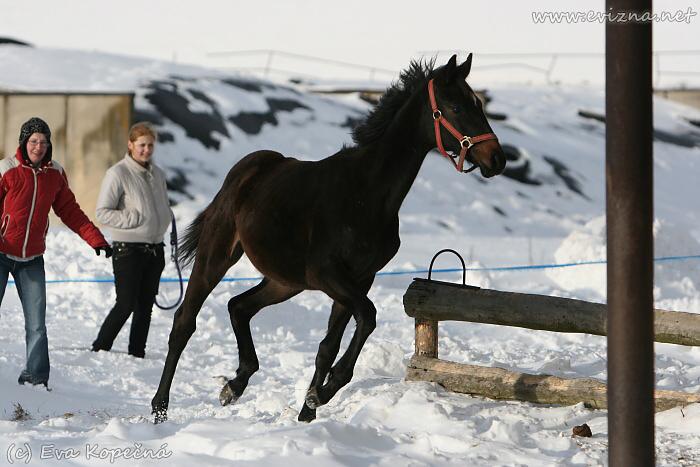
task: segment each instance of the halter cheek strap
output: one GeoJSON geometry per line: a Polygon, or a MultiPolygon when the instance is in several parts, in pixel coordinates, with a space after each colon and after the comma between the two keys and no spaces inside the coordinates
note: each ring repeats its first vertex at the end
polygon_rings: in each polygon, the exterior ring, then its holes
{"type": "Polygon", "coordinates": [[[463,169],[465,160],[469,150],[473,146],[481,142],[493,139],[497,141],[497,136],[493,133],[487,133],[471,137],[462,135],[458,130],[443,117],[441,112],[438,108],[434,91],[434,81],[432,78],[428,84],[429,97],[434,121],[435,135],[437,147],[441,154],[451,161],[454,167],[460,172],[469,172],[475,169],[476,165],[466,170],[463,169]],[[440,127],[441,125],[460,142],[461,150],[459,156],[452,156],[448,154],[443,145],[441,135],[440,127]],[[453,160],[458,157],[458,161],[453,160]]]}

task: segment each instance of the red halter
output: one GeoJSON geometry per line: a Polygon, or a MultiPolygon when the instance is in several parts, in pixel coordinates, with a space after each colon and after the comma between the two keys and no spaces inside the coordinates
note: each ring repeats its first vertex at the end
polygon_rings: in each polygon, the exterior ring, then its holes
{"type": "Polygon", "coordinates": [[[433,114],[437,146],[442,155],[449,159],[458,171],[466,173],[473,170],[478,166],[474,165],[466,170],[462,169],[469,149],[476,144],[491,139],[497,140],[497,136],[493,133],[486,133],[472,137],[464,136],[451,125],[442,115],[441,111],[438,109],[435,97],[433,79],[431,79],[428,84],[429,96],[433,114]],[[452,156],[446,152],[443,146],[440,131],[440,125],[444,126],[460,143],[461,148],[459,156],[452,156]],[[458,157],[458,161],[453,160],[458,157]]]}

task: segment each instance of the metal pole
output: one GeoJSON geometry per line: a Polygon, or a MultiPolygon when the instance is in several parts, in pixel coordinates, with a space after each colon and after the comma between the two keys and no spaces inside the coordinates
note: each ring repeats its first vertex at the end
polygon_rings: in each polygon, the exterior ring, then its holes
{"type": "Polygon", "coordinates": [[[658,87],[660,83],[661,75],[661,69],[660,54],[655,52],[654,57],[655,75],[654,84],[653,82],[654,87],[658,87]]]}
{"type": "Polygon", "coordinates": [[[606,184],[608,280],[608,404],[609,462],[611,466],[628,467],[654,466],[654,412],[653,399],[654,377],[653,328],[653,240],[652,81],[652,26],[650,21],[614,21],[619,14],[651,12],[651,0],[607,0],[606,11],[612,14],[606,25],[606,184]]]}
{"type": "Polygon", "coordinates": [[[546,73],[546,79],[548,84],[551,84],[552,82],[551,76],[553,72],[555,65],[557,61],[558,57],[555,53],[551,57],[549,66],[546,73]]]}
{"type": "Polygon", "coordinates": [[[274,50],[269,50],[267,60],[264,71],[264,78],[268,78],[272,63],[275,52],[274,50]]]}

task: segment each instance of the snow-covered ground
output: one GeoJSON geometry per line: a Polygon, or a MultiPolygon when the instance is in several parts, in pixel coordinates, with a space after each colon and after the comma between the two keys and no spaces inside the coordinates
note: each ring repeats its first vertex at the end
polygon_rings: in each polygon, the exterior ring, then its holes
{"type": "MultiPolygon", "coordinates": [[[[365,345],[352,380],[308,425],[295,420],[312,375],[315,353],[326,329],[330,300],[319,292],[307,292],[258,314],[251,326],[261,364],[241,400],[223,408],[217,400],[223,381],[237,369],[237,349],[226,309],[228,299],[252,286],[255,281],[223,281],[206,301],[197,321],[197,330],[181,358],[171,392],[169,422],[153,426],[149,407],[162,371],[173,313],[155,309],[145,361],[127,356],[128,324],[110,352],[91,353],[88,349],[115,297],[111,283],[49,283],[47,324],[52,368],[49,392],[15,383],[24,361],[23,314],[13,286],[8,287],[0,315],[0,463],[22,462],[30,455],[35,465],[145,465],[470,465],[599,465],[607,463],[607,411],[496,401],[449,393],[435,384],[404,382],[405,366],[413,351],[413,321],[403,313],[402,296],[413,275],[379,276],[369,294],[378,308],[378,327],[365,345]],[[593,438],[571,438],[572,427],[586,423],[592,428],[593,438]],[[18,405],[28,412],[26,420],[13,421],[18,405]]],[[[475,174],[459,175],[438,155],[429,155],[401,211],[402,247],[386,271],[423,270],[436,250],[448,247],[462,251],[469,263],[468,283],[484,287],[605,302],[605,265],[536,270],[492,271],[491,267],[604,260],[604,124],[594,117],[603,114],[605,96],[599,87],[489,87],[489,112],[502,116],[491,123],[511,158],[507,174],[486,181],[475,174]]],[[[0,46],[0,88],[31,90],[134,90],[138,115],[155,120],[164,140],[157,146],[156,159],[167,171],[180,230],[213,198],[230,166],[251,150],[266,148],[307,159],[320,159],[351,143],[349,128],[368,108],[357,99],[334,100],[242,76],[230,76],[211,70],[94,53],[0,46]],[[178,95],[186,104],[173,111],[162,103],[178,95]]],[[[553,333],[484,325],[446,322],[440,324],[440,356],[448,360],[558,376],[606,378],[606,346],[604,337],[553,333]]],[[[655,232],[657,256],[700,255],[697,181],[700,177],[700,128],[700,112],[661,100],[655,100],[655,232]]],[[[656,414],[657,464],[671,466],[700,464],[700,404],[656,414]]],[[[48,280],[107,278],[112,267],[66,229],[55,226],[47,237],[46,267],[48,280]]],[[[656,263],[655,307],[700,313],[700,260],[656,263]]],[[[700,349],[656,343],[656,387],[700,393],[700,349]]],[[[254,277],[258,274],[245,258],[228,272],[228,278],[254,277]]],[[[177,297],[177,285],[164,282],[160,299],[167,302],[177,297]]],[[[435,267],[455,267],[453,258],[440,258],[435,267]]],[[[168,263],[164,277],[176,277],[173,265],[168,263]]],[[[459,274],[443,274],[439,279],[456,280],[459,274]]]]}

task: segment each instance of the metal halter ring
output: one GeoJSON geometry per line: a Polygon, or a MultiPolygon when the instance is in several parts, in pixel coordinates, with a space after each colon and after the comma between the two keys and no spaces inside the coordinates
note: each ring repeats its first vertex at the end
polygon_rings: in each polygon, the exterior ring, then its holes
{"type": "Polygon", "coordinates": [[[439,120],[442,116],[441,112],[440,110],[436,110],[433,112],[433,116],[434,120],[439,120]]]}
{"type": "Polygon", "coordinates": [[[461,147],[465,147],[465,142],[466,144],[466,148],[468,149],[473,146],[473,144],[470,137],[466,136],[464,136],[460,141],[460,143],[461,147]]]}

